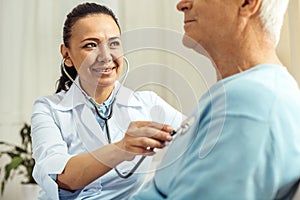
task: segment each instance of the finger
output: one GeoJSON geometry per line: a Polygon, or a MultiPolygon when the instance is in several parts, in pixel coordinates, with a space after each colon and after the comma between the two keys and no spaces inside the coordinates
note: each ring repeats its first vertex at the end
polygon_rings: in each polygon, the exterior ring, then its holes
{"type": "Polygon", "coordinates": [[[158,122],[153,122],[151,123],[147,126],[154,128],[167,132],[172,132],[173,130],[173,129],[170,125],[157,123],[158,122]]]}
{"type": "Polygon", "coordinates": [[[172,139],[172,137],[169,132],[161,131],[163,130],[158,130],[154,128],[150,127],[143,127],[145,128],[141,128],[143,129],[143,134],[144,132],[145,136],[153,139],[158,140],[162,142],[167,141],[171,141],[172,139]]]}
{"type": "Polygon", "coordinates": [[[162,130],[166,132],[170,132],[174,130],[173,129],[170,125],[158,123],[159,122],[149,121],[136,121],[134,122],[137,127],[144,127],[146,126],[158,129],[158,130],[162,130]]]}
{"type": "Polygon", "coordinates": [[[144,149],[149,150],[157,148],[158,148],[162,149],[161,148],[165,147],[165,142],[161,142],[161,141],[150,138],[145,137],[141,137],[136,139],[136,142],[134,146],[144,149]]]}
{"type": "Polygon", "coordinates": [[[172,139],[172,137],[169,132],[162,131],[155,128],[150,127],[146,126],[146,127],[139,128],[138,130],[134,129],[135,130],[128,130],[127,135],[131,135],[130,136],[135,138],[140,137],[146,137],[151,138],[157,140],[161,142],[167,141],[171,141],[172,139]]]}
{"type": "MultiPolygon", "coordinates": [[[[146,145],[133,145],[128,146],[122,142],[121,141],[113,144],[117,147],[117,148],[121,150],[123,156],[122,156],[124,159],[129,161],[134,159],[135,156],[140,155],[150,156],[155,154],[154,148],[147,146],[145,142],[144,144],[146,145]]],[[[137,141],[136,143],[138,143],[137,141]]]]}
{"type": "Polygon", "coordinates": [[[133,146],[135,147],[131,147],[130,150],[128,148],[127,151],[128,153],[134,156],[139,155],[143,155],[150,156],[155,154],[156,152],[155,153],[154,148],[149,147],[133,146]]]}

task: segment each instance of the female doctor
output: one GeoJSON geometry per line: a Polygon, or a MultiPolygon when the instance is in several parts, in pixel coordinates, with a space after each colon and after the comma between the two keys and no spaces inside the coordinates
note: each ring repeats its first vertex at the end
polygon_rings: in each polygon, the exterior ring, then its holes
{"type": "MultiPolygon", "coordinates": [[[[94,3],[86,3],[76,6],[67,16],[63,30],[63,42],[61,46],[62,62],[62,73],[56,93],[51,96],[41,97],[36,100],[33,107],[32,126],[33,156],[36,162],[33,173],[35,179],[42,189],[39,195],[39,199],[125,199],[135,191],[144,181],[146,173],[135,173],[128,178],[120,177],[123,173],[127,174],[138,160],[138,155],[149,156],[154,154],[153,148],[163,148],[166,142],[173,140],[169,133],[173,130],[171,126],[178,127],[182,119],[182,114],[173,108],[152,92],[134,92],[122,86],[117,80],[120,75],[125,60],[120,39],[120,29],[117,19],[110,9],[94,3]]],[[[146,161],[142,165],[149,165],[150,161],[146,161]]]]}

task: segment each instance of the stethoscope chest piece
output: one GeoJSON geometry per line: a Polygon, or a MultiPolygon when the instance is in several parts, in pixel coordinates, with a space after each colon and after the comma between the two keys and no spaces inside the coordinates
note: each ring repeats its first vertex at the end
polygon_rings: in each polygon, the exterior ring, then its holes
{"type": "Polygon", "coordinates": [[[192,116],[183,121],[181,125],[177,130],[172,132],[171,134],[172,136],[176,134],[177,136],[175,137],[179,137],[178,136],[186,134],[191,127],[193,123],[194,123],[196,118],[195,116],[192,116]]]}

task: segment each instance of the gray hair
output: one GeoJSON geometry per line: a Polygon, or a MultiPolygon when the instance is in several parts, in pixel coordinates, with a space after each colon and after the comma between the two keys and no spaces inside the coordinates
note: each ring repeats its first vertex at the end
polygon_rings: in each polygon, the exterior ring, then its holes
{"type": "Polygon", "coordinates": [[[273,40],[275,45],[277,45],[279,41],[280,37],[280,34],[284,18],[285,13],[289,2],[289,0],[262,0],[262,2],[260,10],[260,16],[262,24],[266,31],[269,33],[273,40]]]}

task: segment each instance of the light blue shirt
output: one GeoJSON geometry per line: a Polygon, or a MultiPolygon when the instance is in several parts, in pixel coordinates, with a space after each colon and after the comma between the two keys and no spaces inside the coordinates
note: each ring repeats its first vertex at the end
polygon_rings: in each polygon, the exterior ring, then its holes
{"type": "MultiPolygon", "coordinates": [[[[110,114],[111,111],[112,113],[111,106],[113,103],[114,97],[113,99],[114,95],[113,92],[106,101],[101,104],[98,104],[95,102],[97,108],[99,113],[101,114],[99,115],[106,117],[104,118],[108,118],[110,114]]],[[[100,116],[96,115],[97,120],[100,125],[100,128],[101,126],[102,130],[104,130],[105,124],[105,122],[100,116]]]]}
{"type": "Polygon", "coordinates": [[[185,135],[179,135],[170,146],[153,179],[149,182],[135,195],[131,199],[148,200],[173,199],[238,200],[256,200],[291,199],[296,189],[300,176],[300,93],[296,82],[283,66],[272,65],[260,65],[251,69],[224,79],[213,86],[200,100],[198,109],[190,116],[196,116],[197,120],[185,135]]]}
{"type": "MultiPolygon", "coordinates": [[[[126,199],[129,195],[140,187],[144,180],[151,162],[151,157],[144,160],[143,164],[139,167],[137,172],[128,179],[119,178],[114,169],[104,175],[82,189],[72,192],[59,189],[56,183],[50,176],[61,173],[69,159],[75,155],[92,151],[104,145],[108,144],[105,132],[102,131],[96,118],[96,114],[94,108],[75,85],[73,84],[68,92],[63,92],[50,96],[38,98],[34,103],[31,124],[32,128],[33,156],[36,162],[33,173],[33,176],[42,189],[40,193],[39,199],[100,199],[126,199]]],[[[122,139],[131,121],[154,121],[169,124],[175,128],[179,126],[182,120],[182,114],[168,104],[153,92],[134,92],[128,88],[122,87],[116,97],[112,118],[108,121],[112,142],[118,141],[122,139]]],[[[132,168],[139,157],[137,156],[132,162],[124,162],[117,166],[120,171],[125,172],[132,168]]],[[[119,87],[119,82],[115,87],[119,87]]],[[[78,79],[74,80],[78,83],[78,79]]]]}

